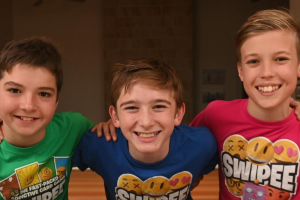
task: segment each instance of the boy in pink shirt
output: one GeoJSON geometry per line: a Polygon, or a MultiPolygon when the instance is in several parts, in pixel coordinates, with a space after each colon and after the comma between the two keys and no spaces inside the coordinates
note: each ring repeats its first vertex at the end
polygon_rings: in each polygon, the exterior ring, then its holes
{"type": "Polygon", "coordinates": [[[239,76],[244,85],[245,90],[250,98],[231,101],[215,101],[209,104],[193,121],[190,125],[195,126],[204,125],[212,131],[217,140],[220,160],[219,166],[220,188],[220,199],[226,200],[250,199],[262,200],[269,199],[300,199],[299,186],[299,166],[300,124],[290,106],[290,98],[297,85],[297,79],[300,75],[299,54],[300,29],[298,23],[288,12],[277,10],[264,10],[256,13],[247,20],[237,33],[236,46],[238,61],[237,66],[239,76]]]}

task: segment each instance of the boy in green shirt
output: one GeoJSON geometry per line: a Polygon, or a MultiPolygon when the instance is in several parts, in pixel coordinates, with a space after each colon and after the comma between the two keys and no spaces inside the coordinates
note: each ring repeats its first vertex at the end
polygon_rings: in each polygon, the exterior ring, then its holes
{"type": "Polygon", "coordinates": [[[0,146],[0,199],[26,199],[39,200],[44,199],[51,200],[68,199],[68,184],[72,167],[71,157],[83,133],[87,130],[93,127],[93,123],[78,113],[71,112],[55,114],[58,103],[59,95],[62,85],[63,77],[61,56],[56,48],[49,40],[42,38],[30,38],[8,43],[3,49],[0,55],[0,117],[3,121],[2,129],[5,138],[0,146]]]}

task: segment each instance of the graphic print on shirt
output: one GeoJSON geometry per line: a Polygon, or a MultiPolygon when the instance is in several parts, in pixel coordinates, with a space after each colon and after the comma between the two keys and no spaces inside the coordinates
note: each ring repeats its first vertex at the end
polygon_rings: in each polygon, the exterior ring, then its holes
{"type": "Polygon", "coordinates": [[[53,157],[46,162],[41,164],[35,162],[30,164],[19,168],[15,169],[15,173],[12,174],[8,177],[0,181],[0,193],[2,197],[6,200],[38,200],[42,199],[53,200],[57,198],[63,191],[67,174],[67,164],[70,157],[53,157]]]}
{"type": "Polygon", "coordinates": [[[181,172],[174,175],[169,179],[163,176],[155,176],[143,181],[139,178],[134,175],[130,174],[125,174],[121,175],[118,179],[116,190],[116,199],[121,200],[127,200],[131,199],[142,200],[150,200],[154,199],[165,200],[174,199],[181,200],[185,200],[188,196],[192,179],[192,174],[186,170],[181,172]]]}
{"type": "Polygon", "coordinates": [[[244,200],[248,199],[257,200],[289,200],[296,193],[298,172],[299,156],[299,148],[293,141],[284,139],[279,140],[272,142],[268,139],[264,137],[256,137],[248,141],[243,136],[235,134],[228,137],[223,144],[222,161],[222,170],[225,177],[225,183],[229,192],[235,196],[244,200]]]}

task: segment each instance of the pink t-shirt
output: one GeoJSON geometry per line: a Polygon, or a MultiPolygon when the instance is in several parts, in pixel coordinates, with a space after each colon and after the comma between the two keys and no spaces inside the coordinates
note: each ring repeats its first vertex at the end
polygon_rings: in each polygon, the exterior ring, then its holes
{"type": "Polygon", "coordinates": [[[299,187],[299,166],[300,123],[296,118],[293,111],[285,120],[273,122],[268,122],[259,120],[253,117],[248,113],[247,109],[248,99],[228,101],[215,101],[209,104],[207,108],[197,115],[190,125],[195,126],[205,125],[213,133],[217,141],[220,160],[219,166],[220,188],[220,199],[225,200],[254,199],[259,200],[278,199],[282,200],[293,199],[300,200],[299,187]]]}

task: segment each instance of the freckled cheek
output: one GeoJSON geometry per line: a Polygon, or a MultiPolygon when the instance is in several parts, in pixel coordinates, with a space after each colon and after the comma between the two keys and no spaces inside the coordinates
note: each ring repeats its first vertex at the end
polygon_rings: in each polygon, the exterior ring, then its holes
{"type": "Polygon", "coordinates": [[[293,83],[295,82],[296,84],[297,78],[297,73],[296,71],[294,72],[285,72],[281,73],[281,78],[288,81],[289,82],[293,83]]]}

